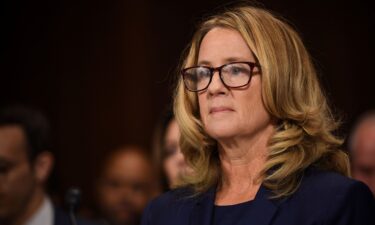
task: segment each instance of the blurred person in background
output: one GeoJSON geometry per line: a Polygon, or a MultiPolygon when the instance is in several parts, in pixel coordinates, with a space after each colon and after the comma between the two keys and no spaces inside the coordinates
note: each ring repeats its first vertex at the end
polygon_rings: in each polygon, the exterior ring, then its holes
{"type": "Polygon", "coordinates": [[[167,111],[163,113],[156,130],[154,136],[154,144],[153,157],[158,171],[161,178],[162,186],[163,191],[166,191],[178,185],[183,175],[189,172],[189,168],[186,163],[179,144],[180,134],[180,130],[172,110],[168,109],[167,111]]]}
{"type": "MultiPolygon", "coordinates": [[[[14,106],[5,108],[0,111],[0,225],[70,225],[71,223],[67,214],[54,206],[46,192],[46,184],[54,163],[54,157],[50,151],[48,138],[49,134],[49,124],[45,116],[39,111],[21,106],[14,106]]],[[[84,225],[89,223],[85,221],[79,220],[78,224],[84,225]]]]}
{"type": "Polygon", "coordinates": [[[349,143],[349,149],[352,162],[352,177],[367,184],[375,197],[375,110],[366,113],[362,115],[356,123],[352,132],[350,136],[349,143]]]}
{"type": "Polygon", "coordinates": [[[103,162],[96,185],[97,199],[97,208],[99,212],[100,220],[100,224],[113,225],[138,225],[140,222],[141,215],[148,201],[159,193],[157,182],[151,158],[145,150],[136,146],[126,146],[118,149],[109,153],[103,162]]]}

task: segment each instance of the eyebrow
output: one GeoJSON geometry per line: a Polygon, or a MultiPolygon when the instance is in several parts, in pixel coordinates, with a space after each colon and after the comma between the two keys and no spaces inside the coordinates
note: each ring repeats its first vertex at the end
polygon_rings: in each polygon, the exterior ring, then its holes
{"type": "MultiPolygon", "coordinates": [[[[244,58],[232,57],[228,57],[230,58],[226,58],[224,61],[224,64],[233,62],[246,61],[254,61],[252,60],[245,60],[244,58]]],[[[200,62],[199,60],[197,65],[206,65],[210,66],[213,64],[210,61],[206,60],[201,60],[200,62]]]]}

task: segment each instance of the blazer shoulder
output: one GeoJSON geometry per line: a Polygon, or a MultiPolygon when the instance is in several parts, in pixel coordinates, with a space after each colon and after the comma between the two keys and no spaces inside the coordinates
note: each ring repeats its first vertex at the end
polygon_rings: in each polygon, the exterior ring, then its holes
{"type": "Polygon", "coordinates": [[[298,189],[290,196],[286,198],[280,202],[288,202],[287,205],[292,206],[296,208],[301,210],[305,210],[314,209],[319,207],[321,210],[326,211],[328,206],[333,203],[336,204],[338,199],[343,199],[346,195],[350,193],[350,190],[357,185],[361,186],[362,184],[359,182],[344,176],[338,173],[330,171],[326,171],[315,168],[308,168],[304,173],[299,185],[298,189]]]}
{"type": "Polygon", "coordinates": [[[326,171],[314,168],[311,168],[306,171],[302,179],[300,189],[315,192],[320,195],[325,193],[329,194],[333,193],[337,193],[341,191],[347,191],[355,186],[363,186],[367,187],[362,183],[333,171],[326,171]]]}
{"type": "Polygon", "coordinates": [[[372,224],[370,223],[361,223],[362,220],[374,221],[373,211],[375,211],[375,201],[369,188],[365,184],[361,182],[342,175],[335,172],[325,171],[315,169],[307,170],[302,180],[299,189],[291,199],[295,203],[299,204],[301,208],[306,209],[311,213],[315,212],[318,215],[323,217],[327,216],[326,219],[333,222],[327,224],[346,224],[343,222],[353,220],[353,223],[348,224],[372,224]],[[345,216],[342,215],[345,211],[345,216]]]}
{"type": "Polygon", "coordinates": [[[308,169],[305,173],[302,179],[298,190],[289,198],[294,202],[302,203],[307,201],[310,203],[305,206],[316,206],[320,205],[321,208],[326,210],[329,207],[340,207],[341,205],[345,205],[354,200],[353,196],[356,196],[356,198],[369,199],[365,201],[370,203],[374,200],[372,194],[369,188],[363,183],[332,171],[324,171],[317,169],[308,169]]]}
{"type": "Polygon", "coordinates": [[[280,205],[280,218],[288,218],[292,215],[297,215],[295,219],[300,219],[299,224],[314,224],[316,223],[342,225],[356,224],[367,225],[375,223],[368,223],[364,221],[374,221],[375,201],[368,187],[363,183],[334,172],[308,168],[305,172],[300,184],[296,192],[282,201],[280,205]]]}

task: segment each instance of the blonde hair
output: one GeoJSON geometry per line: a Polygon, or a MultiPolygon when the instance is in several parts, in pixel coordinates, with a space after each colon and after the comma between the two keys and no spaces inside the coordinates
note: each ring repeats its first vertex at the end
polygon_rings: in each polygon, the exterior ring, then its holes
{"type": "MultiPolygon", "coordinates": [[[[269,154],[260,177],[264,186],[272,190],[275,197],[288,196],[296,191],[305,169],[313,165],[321,169],[335,171],[345,175],[349,175],[349,163],[347,155],[338,149],[343,141],[333,135],[333,131],[337,128],[338,124],[333,117],[319,83],[316,72],[309,55],[299,36],[290,25],[272,14],[267,10],[252,6],[238,6],[210,17],[198,27],[184,56],[179,69],[196,65],[201,41],[210,30],[216,27],[232,29],[240,33],[261,67],[263,101],[269,114],[278,121],[277,129],[269,141],[269,154]]],[[[187,177],[184,185],[189,185],[198,193],[205,191],[220,181],[221,171],[216,142],[205,133],[200,117],[196,93],[186,91],[181,75],[176,88],[174,106],[176,118],[181,128],[181,148],[187,162],[195,171],[194,176],[187,177]]]]}

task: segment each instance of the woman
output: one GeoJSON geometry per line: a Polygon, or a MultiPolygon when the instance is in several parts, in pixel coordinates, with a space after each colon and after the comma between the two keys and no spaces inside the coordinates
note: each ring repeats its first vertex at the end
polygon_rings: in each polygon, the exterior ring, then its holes
{"type": "Polygon", "coordinates": [[[195,172],[186,179],[185,187],[167,193],[152,201],[144,212],[142,224],[147,225],[189,224],[193,225],[255,224],[259,225],[346,224],[375,224],[373,213],[375,210],[374,201],[368,188],[362,183],[347,178],[349,171],[347,155],[337,149],[342,141],[332,134],[336,126],[319,84],[316,73],[309,56],[298,35],[290,26],[264,9],[248,6],[238,6],[204,20],[197,30],[181,65],[181,76],[177,89],[174,106],[177,120],[181,128],[181,148],[187,162],[195,172]]]}
{"type": "Polygon", "coordinates": [[[178,185],[181,180],[182,176],[189,171],[180,148],[179,142],[180,136],[180,129],[174,116],[172,111],[168,109],[168,111],[164,113],[156,130],[154,138],[154,144],[153,157],[161,178],[162,186],[163,191],[166,191],[178,185]]]}

